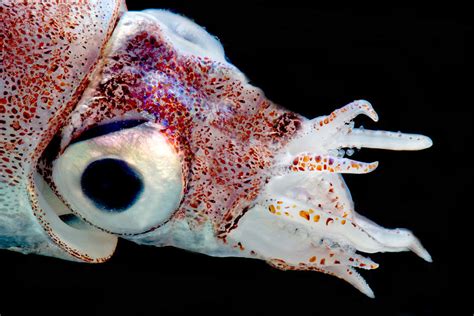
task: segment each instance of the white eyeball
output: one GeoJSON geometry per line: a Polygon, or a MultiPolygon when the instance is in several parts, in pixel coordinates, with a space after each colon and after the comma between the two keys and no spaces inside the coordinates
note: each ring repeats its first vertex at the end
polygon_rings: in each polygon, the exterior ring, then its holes
{"type": "Polygon", "coordinates": [[[182,171],[182,161],[175,149],[161,132],[158,124],[144,123],[137,126],[73,143],[65,151],[53,164],[53,180],[60,195],[76,214],[95,226],[115,234],[134,234],[141,233],[167,222],[178,208],[183,195],[184,182],[182,171]]]}

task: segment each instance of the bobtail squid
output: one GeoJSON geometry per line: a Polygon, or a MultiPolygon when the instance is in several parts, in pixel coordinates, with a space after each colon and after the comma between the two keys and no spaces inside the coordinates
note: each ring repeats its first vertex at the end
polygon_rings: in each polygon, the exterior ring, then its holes
{"type": "Polygon", "coordinates": [[[367,147],[392,150],[418,150],[430,147],[432,143],[427,136],[355,128],[353,119],[363,114],[377,122],[378,116],[369,102],[362,100],[352,102],[325,116],[309,119],[270,102],[259,89],[251,85],[243,73],[226,59],[221,43],[203,28],[183,16],[163,10],[128,12],[123,2],[110,0],[92,0],[68,3],[2,0],[0,15],[0,38],[2,49],[0,116],[0,248],[90,263],[104,262],[112,256],[119,237],[141,244],[176,247],[213,256],[230,256],[260,259],[279,269],[321,271],[345,280],[370,297],[374,293],[354,268],[373,269],[379,265],[359,253],[412,251],[428,262],[431,256],[409,230],[383,228],[357,213],[342,174],[363,174],[376,170],[377,162],[359,162],[344,156],[344,149],[367,147]]]}

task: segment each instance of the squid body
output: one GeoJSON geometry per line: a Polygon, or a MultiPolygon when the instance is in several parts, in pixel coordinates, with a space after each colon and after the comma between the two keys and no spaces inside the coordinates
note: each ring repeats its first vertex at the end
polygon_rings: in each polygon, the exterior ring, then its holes
{"type": "Polygon", "coordinates": [[[364,147],[393,150],[418,150],[430,147],[433,142],[426,136],[354,128],[353,118],[363,114],[377,122],[378,116],[369,102],[362,100],[352,102],[325,116],[309,119],[274,104],[233,65],[227,61],[221,43],[191,20],[164,10],[127,11],[123,1],[95,0],[63,2],[2,0],[0,8],[1,75],[0,80],[0,248],[90,263],[104,262],[112,256],[119,237],[141,244],[157,246],[173,246],[213,256],[234,256],[260,259],[279,269],[319,271],[342,278],[372,298],[373,292],[355,269],[375,269],[379,265],[358,253],[412,251],[428,262],[431,256],[409,230],[383,228],[357,213],[342,174],[363,174],[376,170],[377,162],[360,162],[344,157],[344,149],[364,147]]]}

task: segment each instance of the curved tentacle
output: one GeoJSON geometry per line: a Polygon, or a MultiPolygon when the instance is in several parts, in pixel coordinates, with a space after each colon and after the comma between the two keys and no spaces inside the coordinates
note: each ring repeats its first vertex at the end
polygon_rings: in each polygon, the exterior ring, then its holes
{"type": "Polygon", "coordinates": [[[358,128],[354,128],[351,122],[354,118],[361,114],[368,116],[374,121],[378,121],[378,116],[370,103],[364,100],[358,100],[332,112],[330,115],[316,118],[311,120],[305,125],[300,137],[295,139],[287,145],[287,149],[290,154],[299,154],[303,152],[313,152],[323,154],[327,154],[332,150],[347,147],[354,147],[359,148],[363,147],[393,150],[419,150],[427,148],[432,145],[431,139],[425,136],[416,134],[408,134],[399,132],[375,131],[358,128]]]}

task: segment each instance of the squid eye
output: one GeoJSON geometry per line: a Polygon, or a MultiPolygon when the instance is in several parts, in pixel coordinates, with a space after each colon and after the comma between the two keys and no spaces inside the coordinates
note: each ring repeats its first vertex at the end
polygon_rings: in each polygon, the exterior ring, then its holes
{"type": "Polygon", "coordinates": [[[179,206],[183,193],[182,159],[160,130],[160,125],[146,123],[139,125],[105,134],[101,131],[100,136],[85,139],[72,143],[53,164],[53,180],[59,194],[75,213],[93,225],[115,234],[135,234],[144,232],[169,220],[179,206]]]}
{"type": "Polygon", "coordinates": [[[96,207],[107,211],[118,212],[126,210],[134,204],[143,190],[143,179],[138,171],[123,160],[111,158],[107,158],[94,161],[87,166],[81,177],[81,188],[84,194],[94,203],[96,207]]]}

